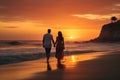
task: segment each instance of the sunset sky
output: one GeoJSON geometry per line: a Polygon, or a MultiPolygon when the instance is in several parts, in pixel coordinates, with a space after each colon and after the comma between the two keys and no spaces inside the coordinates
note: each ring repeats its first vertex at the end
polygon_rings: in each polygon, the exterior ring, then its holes
{"type": "Polygon", "coordinates": [[[118,16],[116,17],[120,18],[120,0],[0,0],[0,40],[42,40],[43,34],[45,34],[46,33],[48,28],[52,29],[52,33],[55,39],[56,35],[57,37],[57,32],[60,31],[62,31],[66,41],[70,40],[71,41],[80,41],[92,39],[98,36],[103,25],[111,22],[110,21],[111,16],[118,16]]]}

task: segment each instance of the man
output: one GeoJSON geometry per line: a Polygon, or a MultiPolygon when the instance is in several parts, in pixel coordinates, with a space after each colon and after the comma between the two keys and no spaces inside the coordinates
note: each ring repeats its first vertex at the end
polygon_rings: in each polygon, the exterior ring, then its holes
{"type": "Polygon", "coordinates": [[[49,63],[50,54],[51,50],[52,44],[53,43],[55,47],[55,44],[53,38],[53,36],[49,33],[51,33],[51,29],[48,29],[48,33],[43,36],[43,46],[45,49],[47,59],[47,63],[49,63]]]}

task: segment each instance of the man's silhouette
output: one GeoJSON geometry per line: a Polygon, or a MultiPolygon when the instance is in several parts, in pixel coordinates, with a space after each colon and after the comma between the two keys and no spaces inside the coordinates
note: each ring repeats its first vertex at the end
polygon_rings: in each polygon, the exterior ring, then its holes
{"type": "Polygon", "coordinates": [[[47,63],[49,63],[50,54],[52,46],[52,43],[55,45],[53,38],[53,36],[49,33],[51,33],[51,29],[48,29],[48,33],[46,33],[43,37],[43,47],[45,48],[47,60],[47,63]]]}

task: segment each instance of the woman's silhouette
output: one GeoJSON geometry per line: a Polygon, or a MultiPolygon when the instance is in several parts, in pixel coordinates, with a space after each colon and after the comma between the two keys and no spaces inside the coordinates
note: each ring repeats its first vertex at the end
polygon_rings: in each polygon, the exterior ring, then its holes
{"type": "Polygon", "coordinates": [[[60,60],[63,59],[64,55],[64,48],[65,50],[64,44],[64,40],[61,30],[60,32],[59,30],[58,35],[56,39],[56,52],[55,57],[57,58],[58,64],[61,64],[60,60]]]}

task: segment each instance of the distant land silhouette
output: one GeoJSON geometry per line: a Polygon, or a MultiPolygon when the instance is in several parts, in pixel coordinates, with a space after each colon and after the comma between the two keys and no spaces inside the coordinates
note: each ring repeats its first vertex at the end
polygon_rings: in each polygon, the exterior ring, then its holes
{"type": "Polygon", "coordinates": [[[11,42],[6,42],[10,45],[19,45],[23,43],[19,41],[9,41],[11,42]]]}
{"type": "Polygon", "coordinates": [[[115,17],[111,17],[111,23],[110,23],[103,25],[100,33],[98,37],[89,41],[93,42],[118,42],[119,41],[120,43],[120,20],[116,20],[118,19],[115,17]]]}

